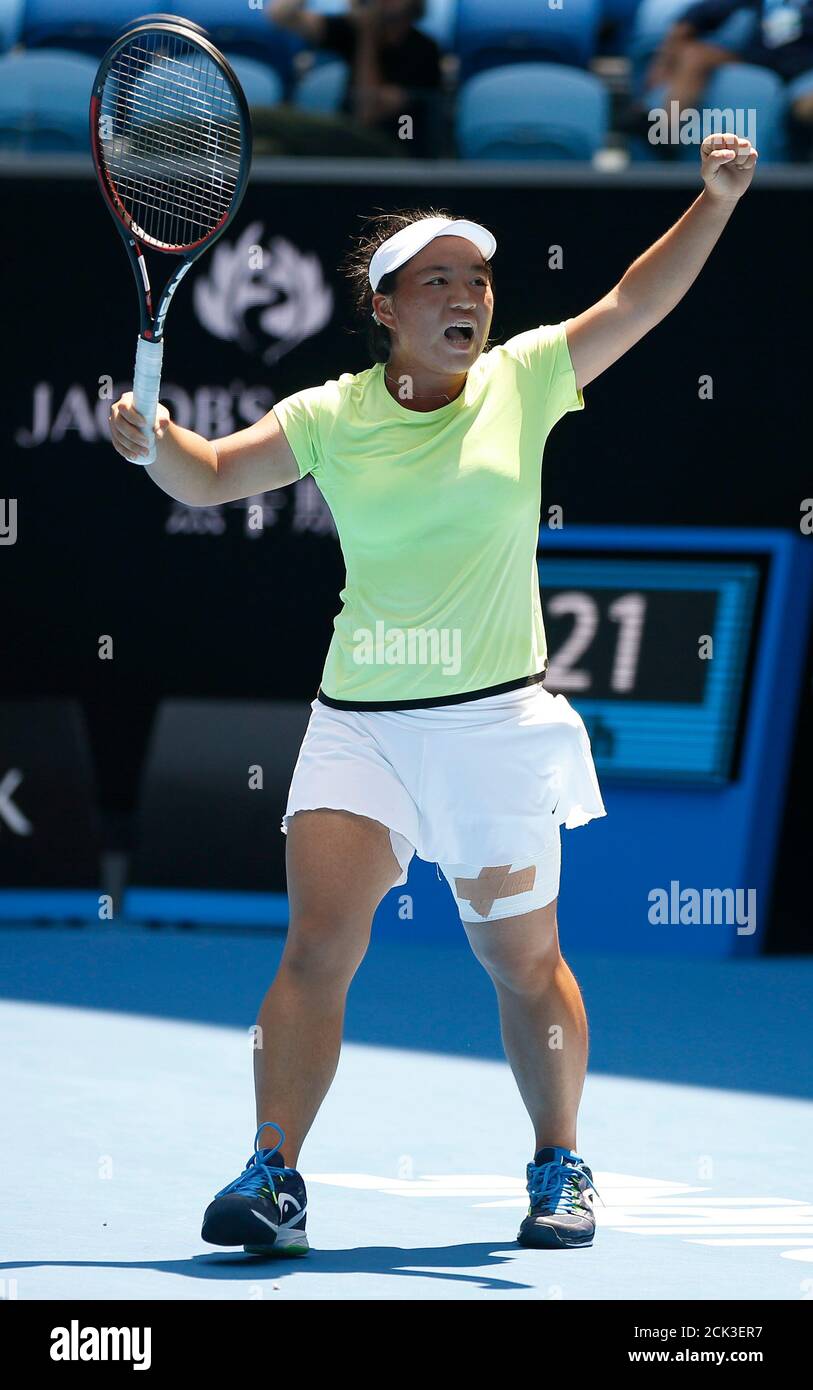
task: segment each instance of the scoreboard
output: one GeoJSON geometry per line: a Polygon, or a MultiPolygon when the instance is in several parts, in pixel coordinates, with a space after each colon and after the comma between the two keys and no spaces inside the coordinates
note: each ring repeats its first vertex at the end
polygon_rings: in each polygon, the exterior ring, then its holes
{"type": "Polygon", "coordinates": [[[649,555],[639,554],[551,554],[542,538],[539,565],[544,620],[548,642],[549,664],[544,686],[553,693],[561,692],[576,704],[588,728],[598,771],[610,779],[634,778],[677,783],[724,784],[734,777],[765,570],[765,557],[649,555]]]}

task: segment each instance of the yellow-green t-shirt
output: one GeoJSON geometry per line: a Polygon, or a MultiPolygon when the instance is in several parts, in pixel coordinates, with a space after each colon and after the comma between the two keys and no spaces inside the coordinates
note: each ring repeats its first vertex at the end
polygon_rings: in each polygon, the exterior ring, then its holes
{"type": "Polygon", "coordinates": [[[334,516],[347,573],[319,690],[330,700],[352,708],[399,707],[484,693],[545,671],[546,651],[536,561],[541,495],[541,455],[549,430],[567,411],[583,409],[562,323],[528,330],[483,353],[468,372],[464,390],[452,403],[421,413],[394,399],[385,385],[383,364],[293,393],[273,406],[303,476],[310,473],[334,516]]]}

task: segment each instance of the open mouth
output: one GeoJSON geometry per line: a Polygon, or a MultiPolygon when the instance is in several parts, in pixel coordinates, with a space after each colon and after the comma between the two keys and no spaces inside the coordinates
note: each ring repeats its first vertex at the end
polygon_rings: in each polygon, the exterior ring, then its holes
{"type": "Polygon", "coordinates": [[[471,325],[465,326],[451,326],[445,330],[445,336],[449,341],[456,342],[469,342],[472,340],[474,331],[471,325]]]}

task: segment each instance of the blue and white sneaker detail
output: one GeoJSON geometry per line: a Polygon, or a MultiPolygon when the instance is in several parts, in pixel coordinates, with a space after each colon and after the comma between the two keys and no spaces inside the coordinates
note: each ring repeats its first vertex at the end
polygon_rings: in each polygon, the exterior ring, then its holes
{"type": "Polygon", "coordinates": [[[286,1165],[280,1146],[286,1141],[284,1131],[273,1122],[265,1122],[258,1128],[254,1142],[254,1151],[241,1175],[215,1195],[204,1215],[201,1236],[208,1243],[225,1246],[242,1245],[246,1253],[259,1255],[298,1256],[307,1254],[309,1249],[306,1231],[307,1196],[304,1181],[300,1173],[286,1165]],[[259,1135],[269,1126],[281,1136],[273,1148],[259,1148],[259,1135]]]}
{"type": "Polygon", "coordinates": [[[532,1162],[527,1165],[527,1188],[530,1199],[529,1210],[521,1225],[517,1238],[521,1245],[533,1248],[562,1249],[592,1245],[596,1224],[593,1208],[593,1193],[602,1200],[594,1183],[591,1171],[572,1149],[548,1145],[537,1152],[532,1162]]]}

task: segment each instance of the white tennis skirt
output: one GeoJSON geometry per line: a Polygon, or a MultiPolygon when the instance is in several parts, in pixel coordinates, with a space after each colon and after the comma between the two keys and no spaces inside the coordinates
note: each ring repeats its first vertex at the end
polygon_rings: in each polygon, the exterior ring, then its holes
{"type": "Polygon", "coordinates": [[[552,695],[541,682],[462,703],[409,710],[353,711],[335,709],[316,699],[292,778],[282,829],[295,811],[322,807],[347,810],[376,820],[404,837],[423,860],[444,864],[494,865],[529,860],[550,845],[552,827],[575,828],[606,814],[584,722],[563,695],[552,695]]]}

